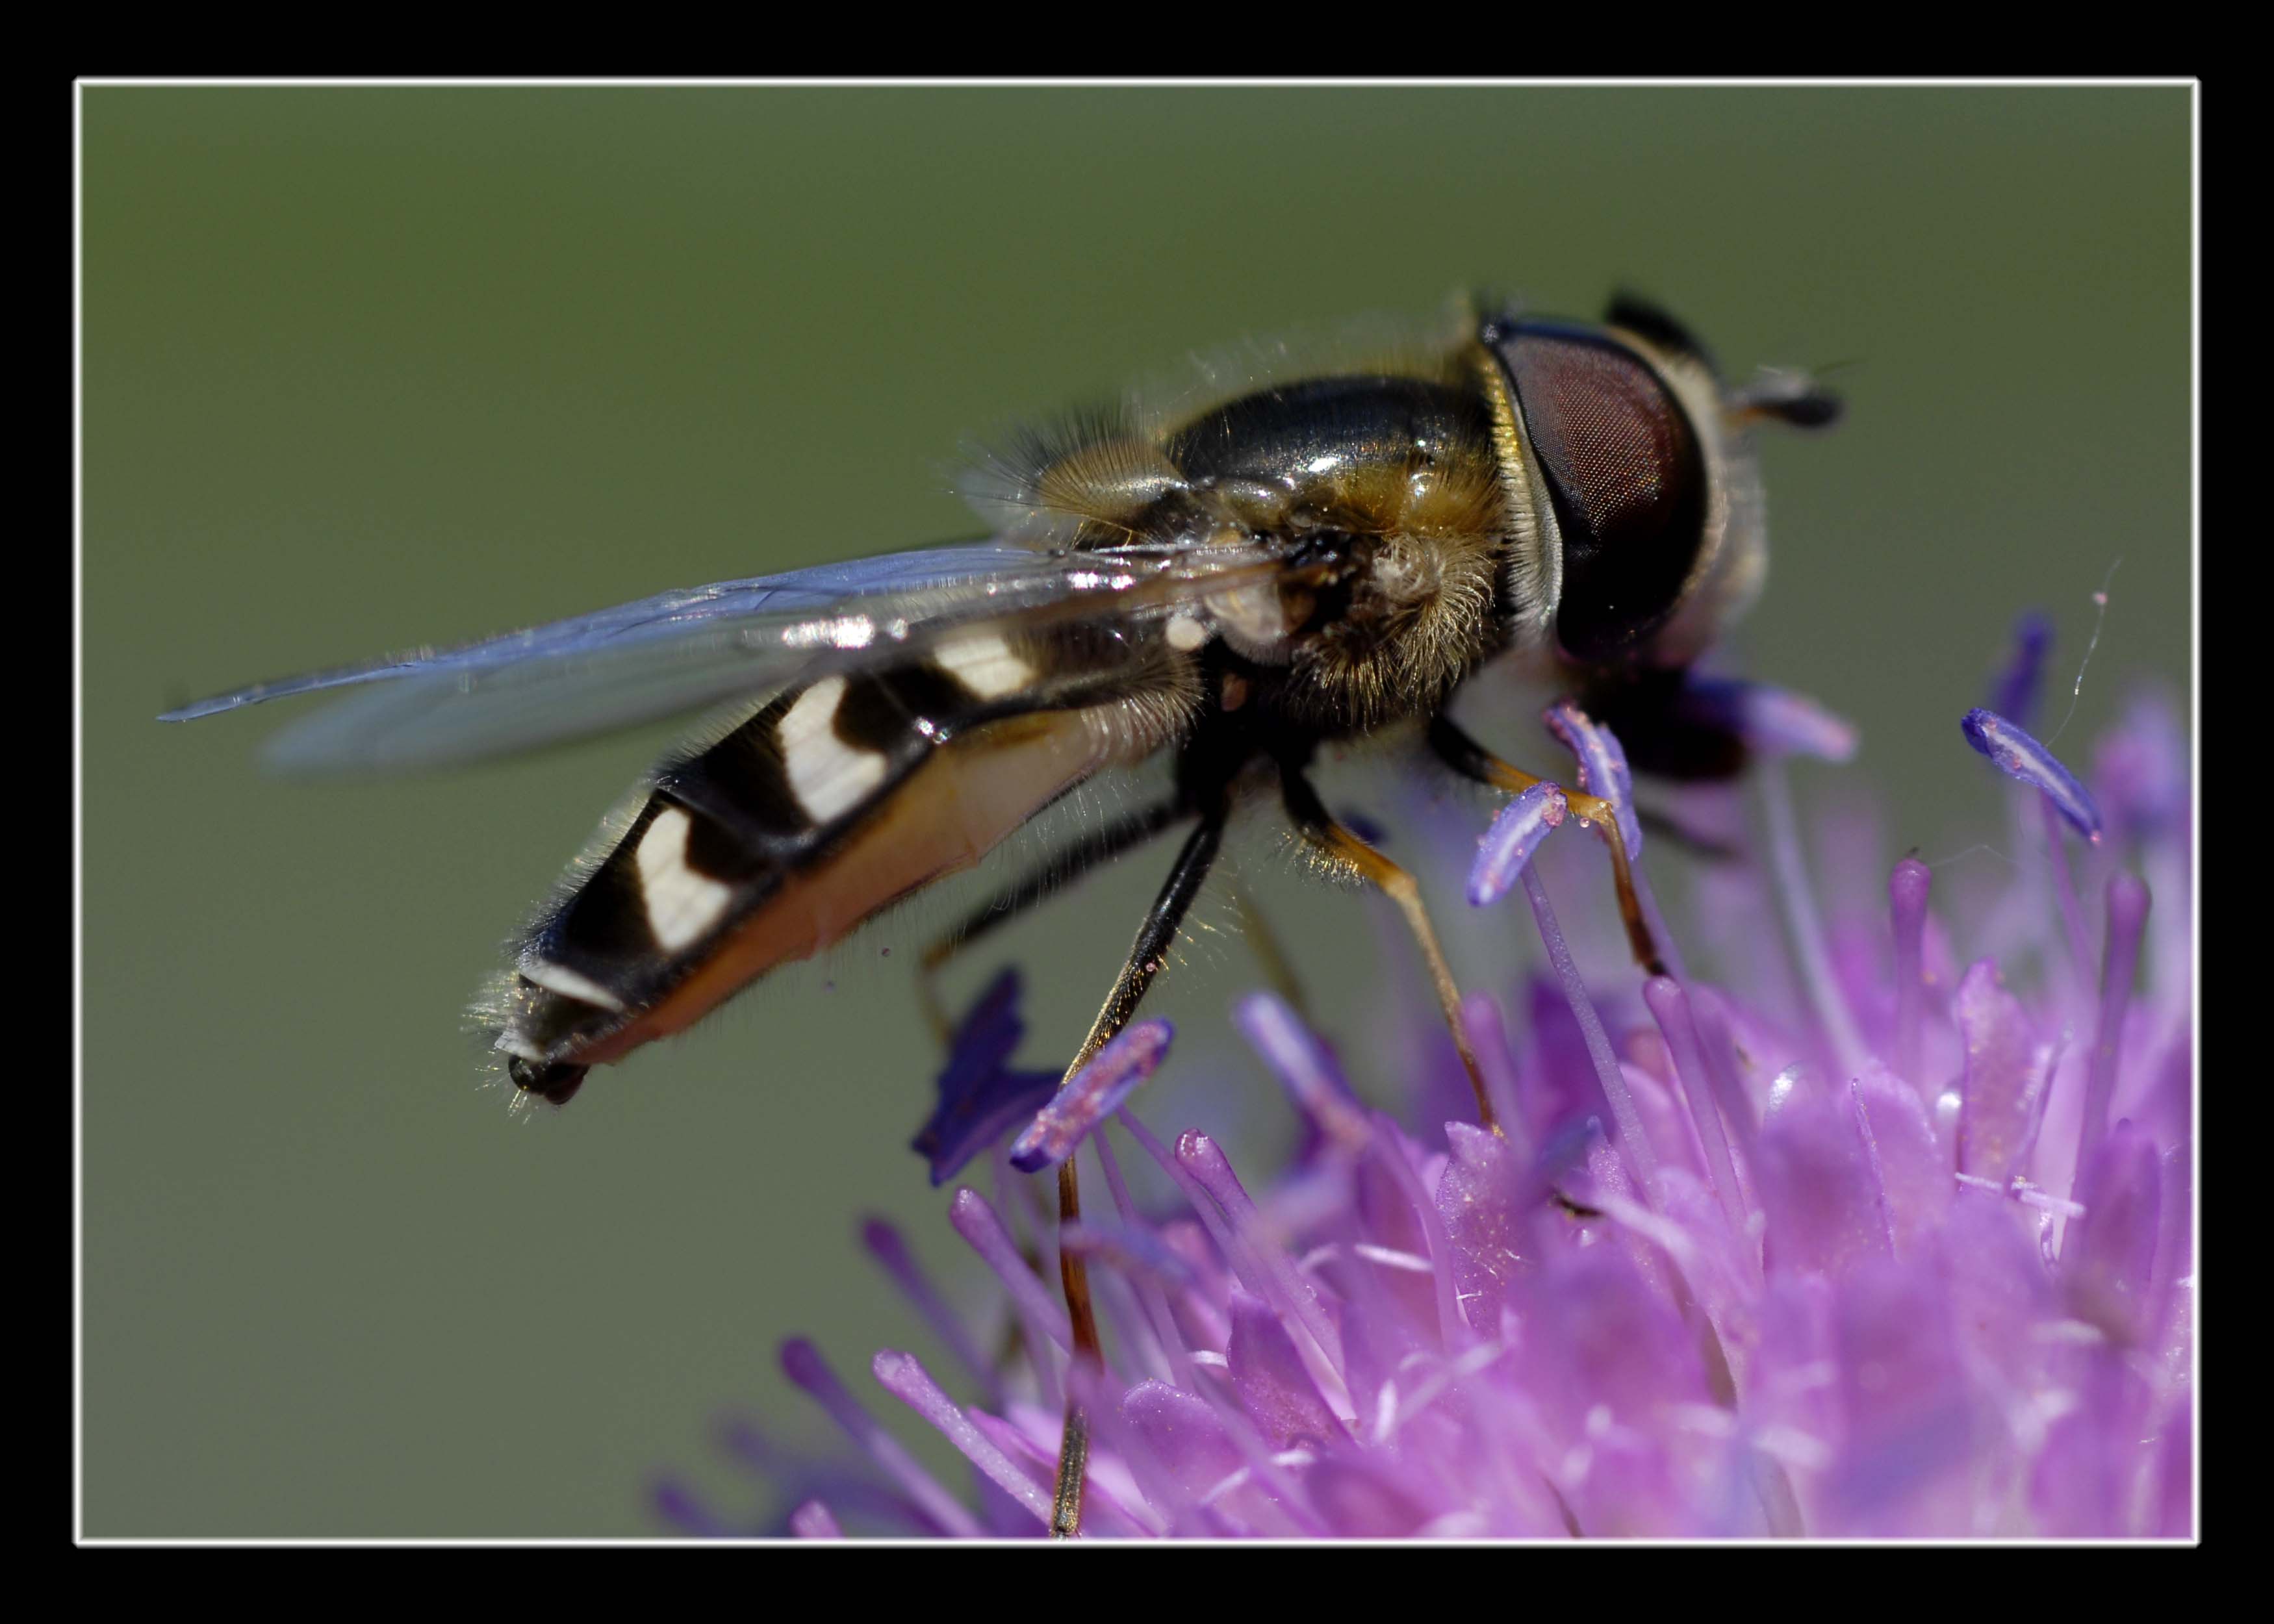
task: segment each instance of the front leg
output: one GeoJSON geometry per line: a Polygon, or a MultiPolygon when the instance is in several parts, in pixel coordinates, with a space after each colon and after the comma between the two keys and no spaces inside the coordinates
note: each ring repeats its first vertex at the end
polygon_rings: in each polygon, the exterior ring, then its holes
{"type": "MultiPolygon", "coordinates": [[[[1613,806],[1598,796],[1565,790],[1570,812],[1603,838],[1610,855],[1620,913],[1636,963],[1653,978],[1668,973],[1645,917],[1613,806]]],[[[1544,781],[1493,755],[1442,712],[1429,720],[1427,740],[1434,752],[1453,770],[1471,780],[1511,793],[1519,793],[1544,781]]]]}

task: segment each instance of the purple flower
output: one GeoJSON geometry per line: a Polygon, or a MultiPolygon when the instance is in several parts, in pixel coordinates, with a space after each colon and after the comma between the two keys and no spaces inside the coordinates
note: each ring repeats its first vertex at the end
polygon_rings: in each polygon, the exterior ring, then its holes
{"type": "MultiPolygon", "coordinates": [[[[1084,1530],[1091,1537],[2188,1537],[2194,1530],[2189,781],[2183,740],[2164,710],[2144,701],[2092,752],[2090,792],[2026,733],[1977,711],[1967,735],[2061,806],[2107,806],[2106,838],[2007,868],[1850,861],[1866,835],[1796,819],[1777,762],[1764,765],[1765,838],[1692,876],[1689,970],[1646,979],[1625,951],[1600,840],[1554,833],[1550,789],[1517,805],[1483,846],[1473,897],[1509,951],[1502,986],[1472,988],[1463,1011],[1502,1131],[1446,1116],[1445,1056],[1417,1054],[1406,1077],[1359,1079],[1399,1109],[1368,1106],[1322,1036],[1269,994],[1241,997],[1235,1019],[1305,1129],[1293,1161],[1276,1170],[1199,1132],[1155,1132],[1135,1086],[1167,1054],[1166,1024],[1139,1026],[1036,1121],[1029,1075],[1008,1071],[1016,985],[998,982],[970,1024],[948,1094],[962,1128],[931,1143],[992,1156],[994,1199],[959,1189],[950,1222],[1000,1282],[995,1303],[952,1307],[894,1230],[871,1222],[868,1244],[953,1364],[884,1350],[857,1381],[794,1342],[784,1365],[845,1437],[840,1454],[791,1455],[742,1425],[728,1441],[781,1495],[772,1532],[1035,1537],[1044,1530],[1068,1386],[1093,1420],[1084,1530]],[[1081,1226],[1059,1236],[1005,1144],[1030,1122],[1017,1163],[1041,1167],[1083,1145],[1100,1160],[1081,1226]],[[1106,1347],[1103,1375],[1069,1359],[1058,1246],[1086,1258],[1106,1347]],[[927,1426],[967,1464],[936,1474],[900,1440],[927,1426]]],[[[1810,707],[1725,685],[1713,693],[1726,718],[1837,741],[1840,725],[1810,707]]],[[[1630,805],[1616,740],[1566,706],[1551,723],[1587,756],[1586,784],[1630,805]]],[[[734,1532],[675,1486],[657,1503],[683,1530],[734,1532]]],[[[2016,817],[2059,850],[2062,823],[2016,817]]],[[[1639,877],[1642,825],[1619,819],[1639,877]]]]}

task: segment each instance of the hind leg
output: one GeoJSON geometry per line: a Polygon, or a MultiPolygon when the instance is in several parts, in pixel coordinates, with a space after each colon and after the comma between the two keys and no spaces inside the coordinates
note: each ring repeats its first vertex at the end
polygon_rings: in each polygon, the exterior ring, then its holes
{"type": "MultiPolygon", "coordinates": [[[[1185,916],[1220,852],[1228,808],[1220,805],[1209,811],[1184,845],[1171,874],[1141,925],[1118,975],[1064,1078],[1069,1083],[1088,1061],[1127,1025],[1148,987],[1163,966],[1185,916]]],[[[1088,1412],[1070,1390],[1056,1477],[1051,1527],[1053,1538],[1069,1538],[1080,1532],[1089,1432],[1088,1412]]],[[[1061,1282],[1071,1320],[1074,1359],[1102,1365],[1102,1349],[1090,1297],[1085,1260],[1075,1253],[1060,1249],[1061,1282]]],[[[1075,1158],[1070,1156],[1058,1168],[1060,1229],[1080,1219],[1081,1210],[1075,1158]]]]}

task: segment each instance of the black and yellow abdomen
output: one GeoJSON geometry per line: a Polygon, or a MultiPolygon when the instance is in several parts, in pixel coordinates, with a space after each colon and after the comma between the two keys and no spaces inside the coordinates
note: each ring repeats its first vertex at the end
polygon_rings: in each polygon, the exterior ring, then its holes
{"type": "Polygon", "coordinates": [[[982,628],[947,636],[902,665],[824,676],[778,696],[716,742],[660,769],[628,828],[530,931],[491,1012],[514,1081],[557,1102],[574,1092],[585,1070],[688,1026],[764,971],[825,949],[910,891],[974,862],[1042,808],[1103,768],[1147,754],[1180,727],[1198,694],[1192,659],[1167,644],[1157,624],[1089,621],[1015,635],[982,628]]]}

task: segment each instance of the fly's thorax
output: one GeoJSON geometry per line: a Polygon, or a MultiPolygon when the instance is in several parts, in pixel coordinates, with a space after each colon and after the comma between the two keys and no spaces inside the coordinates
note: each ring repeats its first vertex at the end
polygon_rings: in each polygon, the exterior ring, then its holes
{"type": "Polygon", "coordinates": [[[1435,710],[1457,683],[1500,647],[1501,632],[1493,613],[1497,545],[1490,530],[1479,528],[1435,534],[1319,532],[1304,549],[1308,557],[1276,590],[1273,617],[1258,617],[1276,636],[1244,635],[1226,627],[1225,643],[1257,669],[1259,696],[1318,736],[1348,736],[1435,710]]]}
{"type": "Polygon", "coordinates": [[[1448,351],[1404,373],[1357,373],[1291,379],[1235,396],[1175,423],[1148,423],[1133,415],[1094,414],[993,465],[1018,532],[1031,542],[1080,550],[1137,545],[1204,554],[1210,548],[1267,545],[1287,563],[1275,579],[1231,582],[1171,618],[1170,638],[1188,649],[1221,638],[1246,662],[1283,673],[1265,687],[1306,725],[1322,733],[1350,733],[1430,708],[1505,638],[1495,617],[1510,506],[1502,481],[1489,401],[1477,382],[1448,351]]]}
{"type": "MultiPolygon", "coordinates": [[[[1288,568],[1267,591],[1253,589],[1210,601],[1224,638],[1246,660],[1285,671],[1285,680],[1268,685],[1291,717],[1321,735],[1352,735],[1433,708],[1505,637],[1495,605],[1508,511],[1480,397],[1433,384],[1421,410],[1414,410],[1416,390],[1392,387],[1369,401],[1354,390],[1332,402],[1354,433],[1333,454],[1288,432],[1279,446],[1297,463],[1272,484],[1284,497],[1269,523],[1288,549],[1288,568]]],[[[1264,483],[1241,471],[1213,477],[1242,483],[1264,483]]]]}

